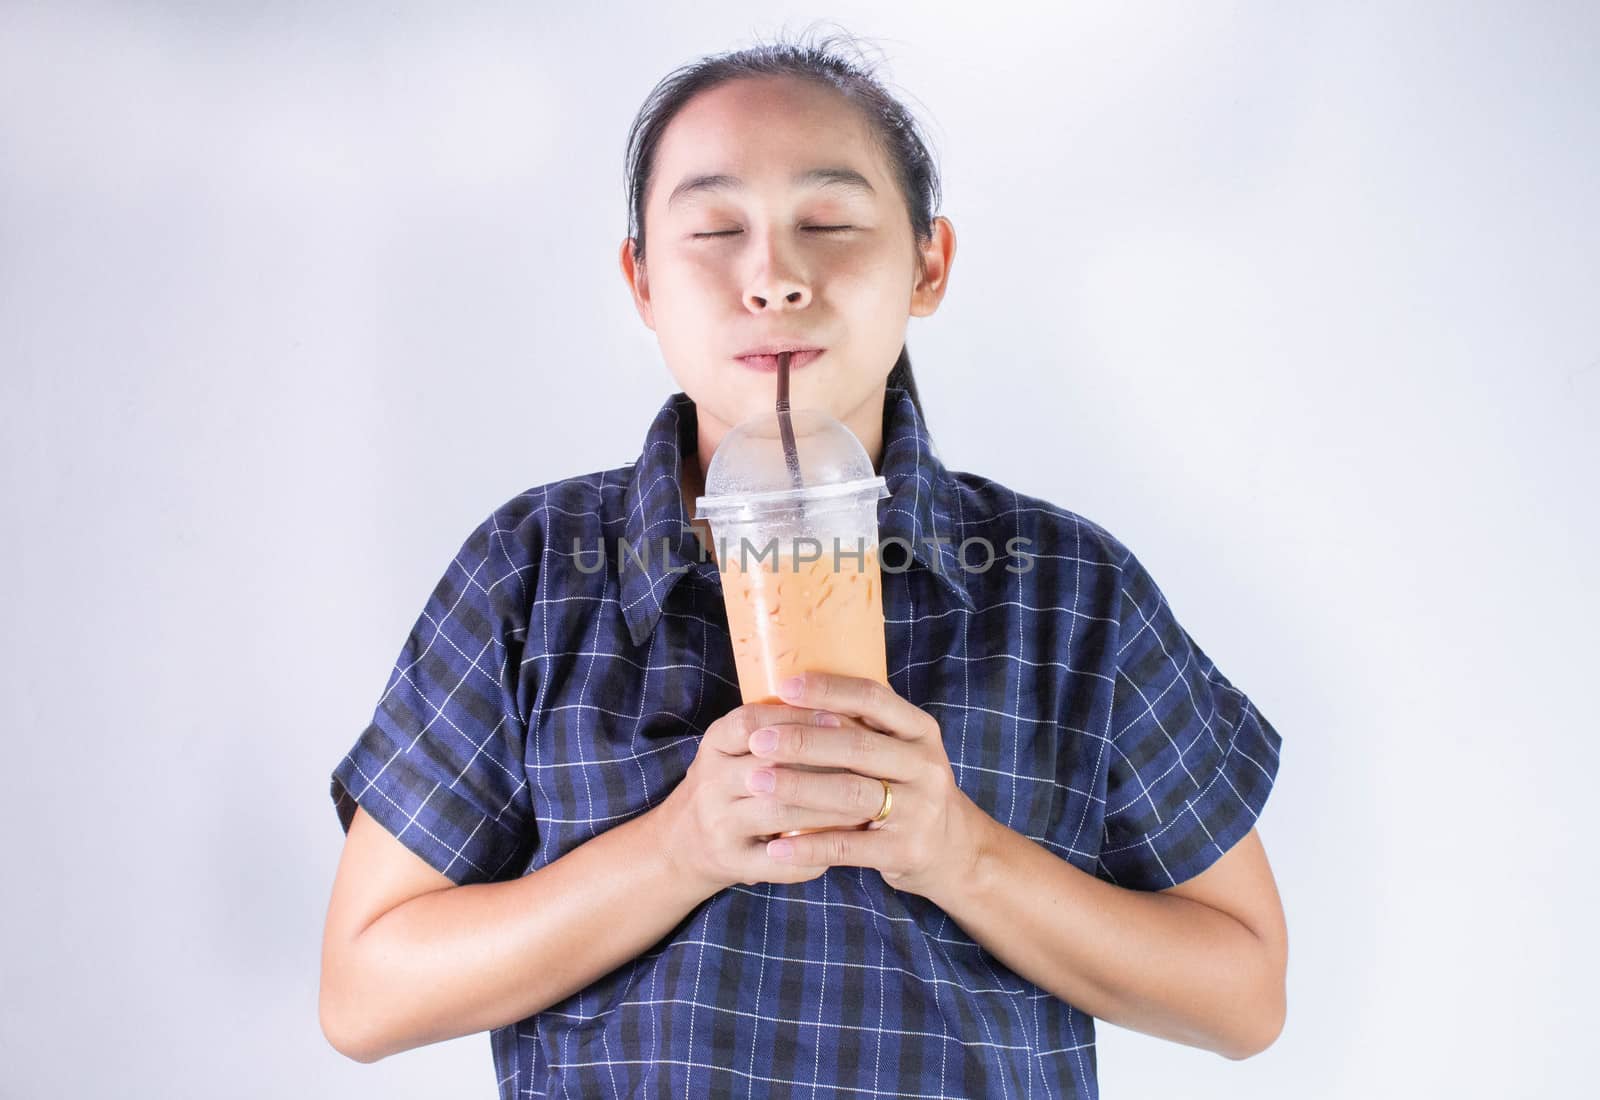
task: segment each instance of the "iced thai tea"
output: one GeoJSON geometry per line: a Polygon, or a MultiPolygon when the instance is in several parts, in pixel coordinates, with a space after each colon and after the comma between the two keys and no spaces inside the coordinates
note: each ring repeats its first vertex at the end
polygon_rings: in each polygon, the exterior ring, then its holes
{"type": "MultiPolygon", "coordinates": [[[[743,703],[784,703],[776,688],[783,680],[807,671],[823,671],[876,680],[887,685],[885,631],[879,562],[875,545],[861,549],[844,546],[838,556],[837,569],[831,546],[812,561],[809,554],[795,555],[789,548],[757,558],[754,553],[731,553],[721,572],[725,604],[743,703]]],[[[790,763],[785,767],[826,773],[837,769],[790,763]]],[[[786,830],[778,836],[789,837],[827,829],[786,830]]]]}
{"type": "Polygon", "coordinates": [[[813,670],[873,679],[887,685],[884,618],[877,547],[868,545],[858,554],[853,546],[842,547],[836,570],[832,547],[825,548],[816,560],[801,560],[786,546],[757,560],[755,553],[730,552],[721,574],[725,604],[743,702],[783,703],[776,688],[784,679],[813,670]]]}

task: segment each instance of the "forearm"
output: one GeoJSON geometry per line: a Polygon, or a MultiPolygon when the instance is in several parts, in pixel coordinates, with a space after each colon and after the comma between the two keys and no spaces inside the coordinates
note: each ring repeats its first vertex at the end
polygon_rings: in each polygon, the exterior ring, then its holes
{"type": "Polygon", "coordinates": [[[639,955],[663,937],[709,894],[672,868],[659,818],[647,813],[616,826],[534,872],[513,881],[453,887],[417,897],[390,910],[362,932],[347,952],[346,997],[356,1055],[362,1061],[373,1061],[407,1049],[495,1028],[536,1014],[639,955]]]}
{"type": "Polygon", "coordinates": [[[976,872],[960,878],[933,900],[975,940],[1013,971],[1084,1012],[1117,1025],[1236,1058],[1247,1057],[1269,1042],[1282,990],[1266,948],[1250,929],[1223,912],[1179,896],[1121,888],[1094,877],[975,808],[976,872]]]}

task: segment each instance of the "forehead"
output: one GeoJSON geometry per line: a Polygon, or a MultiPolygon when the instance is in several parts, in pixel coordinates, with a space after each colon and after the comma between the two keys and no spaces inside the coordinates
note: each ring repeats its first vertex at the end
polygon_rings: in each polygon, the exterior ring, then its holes
{"type": "Polygon", "coordinates": [[[721,172],[738,177],[753,187],[773,186],[786,189],[794,175],[822,164],[856,170],[870,182],[880,198],[891,193],[890,183],[874,147],[866,120],[839,92],[794,78],[763,77],[735,80],[694,96],[667,125],[657,150],[649,205],[663,206],[675,186],[689,176],[721,172]]]}

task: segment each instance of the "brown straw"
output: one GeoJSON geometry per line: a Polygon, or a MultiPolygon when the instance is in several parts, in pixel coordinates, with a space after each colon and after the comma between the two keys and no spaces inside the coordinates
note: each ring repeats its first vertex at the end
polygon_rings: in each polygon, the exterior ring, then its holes
{"type": "MultiPolygon", "coordinates": [[[[777,354],[778,366],[778,392],[776,408],[787,467],[794,489],[802,489],[804,485],[800,470],[797,448],[791,418],[788,391],[790,352],[782,352],[777,354]]],[[[803,521],[805,507],[802,500],[799,504],[799,511],[803,521]]]]}
{"type": "Polygon", "coordinates": [[[794,489],[804,488],[804,484],[801,476],[795,438],[791,418],[789,402],[789,372],[790,352],[782,352],[777,354],[778,368],[778,394],[776,407],[786,462],[794,489]]]}

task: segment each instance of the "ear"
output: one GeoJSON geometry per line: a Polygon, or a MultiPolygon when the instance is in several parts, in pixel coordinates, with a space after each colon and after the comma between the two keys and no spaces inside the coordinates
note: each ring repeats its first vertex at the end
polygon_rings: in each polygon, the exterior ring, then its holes
{"type": "Polygon", "coordinates": [[[920,317],[930,315],[936,311],[946,291],[956,249],[956,240],[953,225],[947,217],[938,216],[933,219],[931,239],[926,243],[918,242],[917,248],[922,270],[913,292],[910,307],[910,315],[920,317]]]}
{"type": "Polygon", "coordinates": [[[623,240],[619,252],[619,262],[624,278],[628,285],[637,310],[646,327],[654,331],[653,314],[649,293],[646,265],[635,260],[633,237],[628,237],[623,240]]]}

